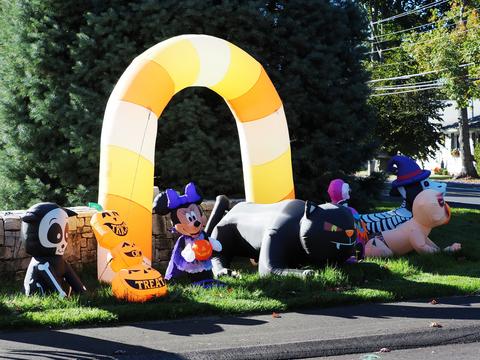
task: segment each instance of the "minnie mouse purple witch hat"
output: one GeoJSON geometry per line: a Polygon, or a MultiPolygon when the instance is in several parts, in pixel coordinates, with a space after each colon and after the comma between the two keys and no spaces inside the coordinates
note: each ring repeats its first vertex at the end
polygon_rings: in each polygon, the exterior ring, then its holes
{"type": "Polygon", "coordinates": [[[425,179],[429,177],[431,173],[429,170],[422,170],[414,160],[409,157],[402,155],[394,155],[389,161],[387,165],[387,170],[391,173],[396,174],[397,179],[392,182],[392,187],[394,188],[411,184],[418,182],[425,179]]]}

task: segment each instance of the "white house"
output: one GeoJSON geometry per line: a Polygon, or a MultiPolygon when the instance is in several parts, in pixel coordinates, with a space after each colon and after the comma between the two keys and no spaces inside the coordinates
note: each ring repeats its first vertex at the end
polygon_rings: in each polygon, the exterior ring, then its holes
{"type": "MultiPolygon", "coordinates": [[[[433,171],[434,168],[446,168],[450,174],[454,175],[459,173],[461,169],[461,162],[458,151],[459,145],[458,139],[459,137],[458,124],[459,112],[454,101],[447,101],[447,105],[442,114],[443,121],[442,123],[443,127],[442,130],[445,134],[445,138],[435,156],[428,161],[423,163],[423,167],[433,171]]],[[[468,114],[470,129],[470,141],[472,153],[473,154],[474,147],[480,140],[480,100],[474,100],[468,110],[468,114]]]]}

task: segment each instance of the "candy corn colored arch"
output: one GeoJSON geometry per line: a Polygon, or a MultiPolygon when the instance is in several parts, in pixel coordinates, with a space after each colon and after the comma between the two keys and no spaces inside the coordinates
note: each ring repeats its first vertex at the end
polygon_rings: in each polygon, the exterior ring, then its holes
{"type": "MultiPolygon", "coordinates": [[[[235,117],[240,140],[246,200],[259,203],[272,203],[294,197],[294,190],[288,129],[281,100],[266,72],[258,61],[236,46],[219,38],[203,35],[182,35],[162,42],[152,47],[136,58],[125,71],[116,85],[109,99],[104,116],[101,143],[99,202],[104,208],[117,210],[129,225],[129,236],[143,251],[147,259],[151,259],[151,239],[152,221],[151,210],[153,194],[154,158],[155,142],[157,131],[157,120],[173,95],[185,88],[193,86],[208,87],[224,98],[235,117]]],[[[106,259],[99,255],[99,270],[105,267],[106,259]]]]}

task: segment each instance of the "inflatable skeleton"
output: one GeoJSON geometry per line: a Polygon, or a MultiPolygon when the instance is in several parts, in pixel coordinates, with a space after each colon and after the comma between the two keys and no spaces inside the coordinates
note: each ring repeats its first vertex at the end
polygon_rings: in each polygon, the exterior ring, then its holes
{"type": "Polygon", "coordinates": [[[77,214],[69,209],[65,209],[53,203],[39,203],[28,209],[25,215],[22,219],[22,238],[25,243],[26,251],[32,258],[28,267],[24,282],[25,293],[27,296],[36,293],[43,295],[47,293],[57,292],[62,297],[67,296],[68,292],[66,288],[70,287],[76,293],[80,293],[87,290],[75,272],[63,257],[67,245],[68,231],[68,217],[77,214]]]}

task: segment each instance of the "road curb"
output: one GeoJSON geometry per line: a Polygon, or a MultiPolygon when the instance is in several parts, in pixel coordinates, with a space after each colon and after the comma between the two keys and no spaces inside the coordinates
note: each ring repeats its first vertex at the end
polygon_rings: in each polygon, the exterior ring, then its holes
{"type": "Polygon", "coordinates": [[[167,355],[163,353],[157,355],[153,352],[147,354],[117,357],[118,360],[168,359],[203,360],[270,360],[297,359],[377,352],[382,348],[387,348],[391,350],[397,350],[453,344],[480,342],[480,323],[479,326],[472,326],[452,328],[430,328],[424,331],[373,336],[357,337],[345,339],[336,339],[288,343],[259,346],[228,348],[203,351],[179,353],[167,355]]]}

